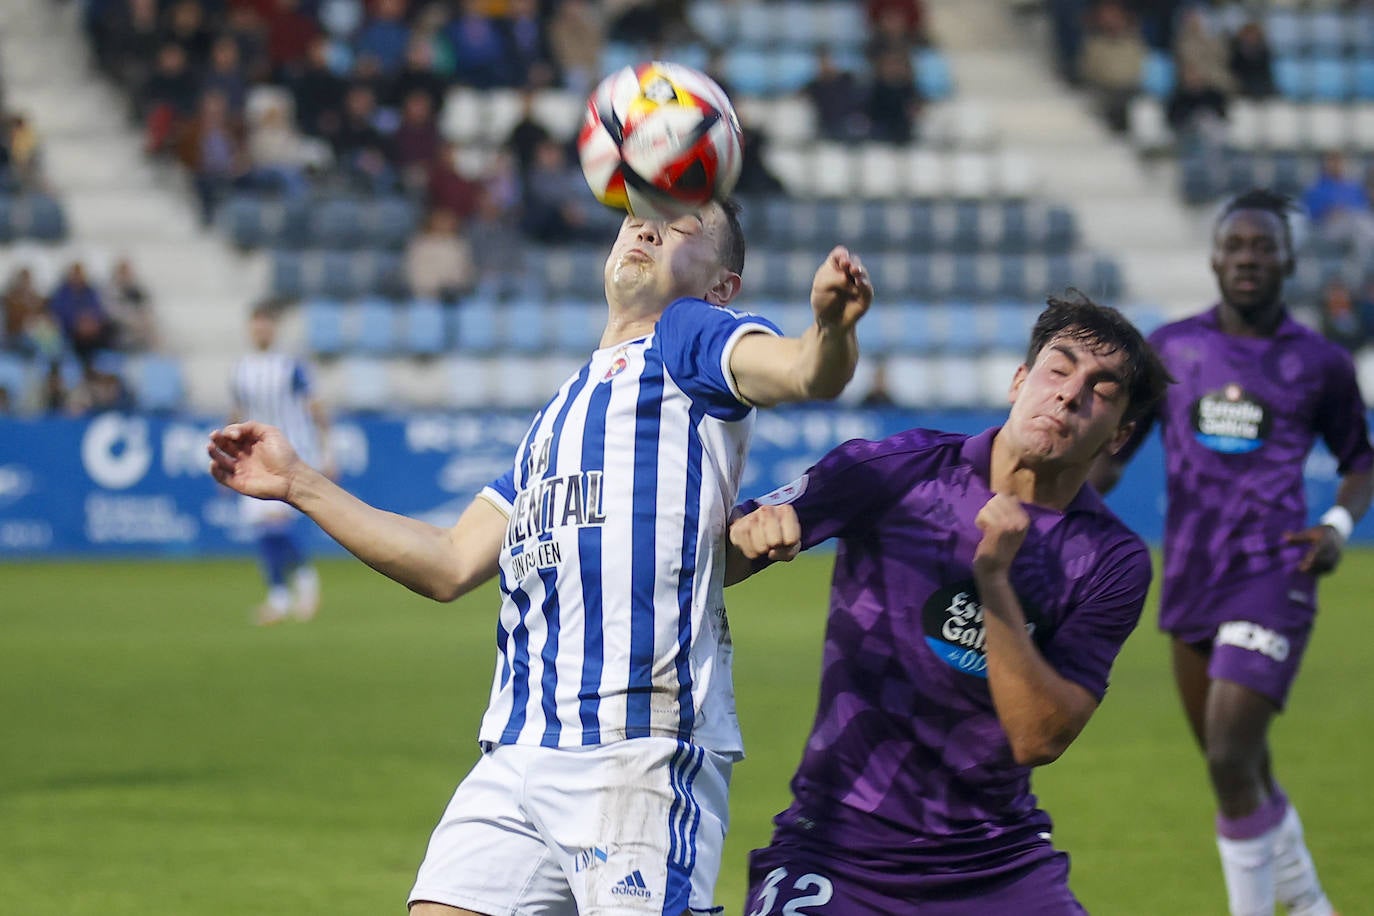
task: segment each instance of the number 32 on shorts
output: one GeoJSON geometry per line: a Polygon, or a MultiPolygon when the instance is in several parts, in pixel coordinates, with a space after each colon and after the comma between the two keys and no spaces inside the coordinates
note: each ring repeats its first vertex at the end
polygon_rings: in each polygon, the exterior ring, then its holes
{"type": "Polygon", "coordinates": [[[776,912],[781,916],[807,916],[811,911],[807,907],[822,907],[833,898],[833,886],[831,880],[819,874],[809,873],[800,876],[788,885],[790,890],[806,896],[790,896],[779,910],[775,910],[780,889],[788,879],[787,868],[775,868],[768,874],[759,892],[758,905],[748,916],[770,916],[776,912]]]}

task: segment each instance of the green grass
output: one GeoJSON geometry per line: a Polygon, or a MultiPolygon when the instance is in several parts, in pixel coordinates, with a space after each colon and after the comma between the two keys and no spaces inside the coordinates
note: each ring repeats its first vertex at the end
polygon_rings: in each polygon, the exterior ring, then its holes
{"type": "MultiPolygon", "coordinates": [[[[249,562],[0,565],[0,911],[33,916],[308,913],[399,914],[429,832],[455,784],[475,758],[474,734],[489,687],[495,594],[488,590],[449,607],[425,602],[349,560],[324,564],[325,608],[316,623],[259,630],[246,623],[260,586],[249,562]]],[[[1203,768],[1176,708],[1162,640],[1147,622],[1126,646],[1105,705],[1066,759],[1036,774],[1037,789],[1057,824],[1056,841],[1074,855],[1073,886],[1094,914],[1223,913],[1203,768]]],[[[1303,814],[1311,846],[1333,898],[1349,915],[1374,896],[1368,774],[1374,754],[1369,655],[1374,629],[1366,597],[1374,591],[1374,552],[1353,553],[1324,590],[1324,613],[1292,702],[1275,731],[1277,768],[1303,814]]],[[[767,841],[770,817],[787,802],[786,786],[813,713],[829,559],[817,556],[767,574],[731,592],[739,701],[750,756],[735,772],[732,820],[718,902],[739,914],[746,851],[767,841]]]]}

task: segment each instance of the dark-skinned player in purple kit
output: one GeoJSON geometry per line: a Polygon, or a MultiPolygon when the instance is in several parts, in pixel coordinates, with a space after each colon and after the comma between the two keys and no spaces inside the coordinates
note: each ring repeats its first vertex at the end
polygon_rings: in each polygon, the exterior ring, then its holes
{"type": "Polygon", "coordinates": [[[1335,570],[1353,526],[1370,506],[1373,452],[1352,360],[1343,349],[1292,320],[1282,300],[1283,281],[1295,266],[1287,197],[1256,189],[1227,202],[1215,226],[1211,259],[1221,301],[1209,310],[1158,329],[1150,340],[1178,382],[1124,448],[1094,469],[1093,481],[1106,493],[1155,418],[1160,423],[1166,460],[1167,497],[1160,627],[1172,637],[1173,675],[1190,725],[1204,753],[1217,805],[1217,842],[1232,916],[1270,916],[1278,902],[1296,916],[1329,916],[1334,912],[1317,876],[1296,811],[1274,777],[1267,736],[1272,719],[1283,709],[1315,621],[1317,577],[1335,570]],[[1314,526],[1307,525],[1303,464],[1319,436],[1338,462],[1340,478],[1335,502],[1314,526]]]}
{"type": "Polygon", "coordinates": [[[1006,424],[972,436],[915,428],[878,442],[855,440],[835,448],[795,482],[737,509],[728,582],[832,538],[838,539],[816,720],[791,786],[795,801],[776,818],[772,844],[751,854],[745,916],[830,916],[1074,914],[1085,912],[1068,887],[1068,856],[1052,847],[1050,819],[1030,792],[1031,768],[1056,760],[1084,728],[1104,695],[1112,662],[1140,616],[1151,578],[1149,550],[1084,483],[1097,456],[1117,450],[1162,395],[1169,377],[1138,331],[1117,312],[1075,294],[1051,300],[1033,328],[1025,362],[1011,379],[1006,424]]]}

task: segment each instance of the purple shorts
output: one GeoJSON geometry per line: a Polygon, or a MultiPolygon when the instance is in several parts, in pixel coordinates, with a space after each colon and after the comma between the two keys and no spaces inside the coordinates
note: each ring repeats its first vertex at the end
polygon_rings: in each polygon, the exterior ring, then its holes
{"type": "Polygon", "coordinates": [[[937,875],[913,874],[910,869],[850,861],[802,847],[776,844],[752,852],[749,861],[749,888],[743,913],[753,916],[877,916],[908,914],[915,916],[981,916],[1010,912],[1023,916],[1081,916],[1086,913],[1068,887],[1069,857],[1047,846],[1044,850],[1011,858],[1004,868],[975,870],[962,875],[947,872],[937,875]]]}
{"type": "Polygon", "coordinates": [[[1248,580],[1226,591],[1209,590],[1196,595],[1197,606],[1206,608],[1207,620],[1179,612],[1161,614],[1161,627],[1174,636],[1209,653],[1208,677],[1235,682],[1266,697],[1283,709],[1310,636],[1316,612],[1316,590],[1314,577],[1298,573],[1277,572],[1248,580]]]}

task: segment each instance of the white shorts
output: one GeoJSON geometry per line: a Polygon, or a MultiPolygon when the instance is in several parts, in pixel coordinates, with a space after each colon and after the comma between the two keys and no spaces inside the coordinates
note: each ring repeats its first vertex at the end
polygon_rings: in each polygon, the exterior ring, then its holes
{"type": "Polygon", "coordinates": [[[288,527],[300,517],[298,511],[288,504],[274,500],[262,500],[242,495],[239,500],[240,518],[244,525],[255,529],[255,534],[274,529],[288,527]]]}
{"type": "Polygon", "coordinates": [[[722,913],[713,901],[728,818],[728,786],[732,765],[730,758],[674,739],[648,737],[585,748],[553,748],[505,745],[486,752],[458,787],[431,839],[408,900],[434,902],[494,916],[626,916],[722,913]]]}

